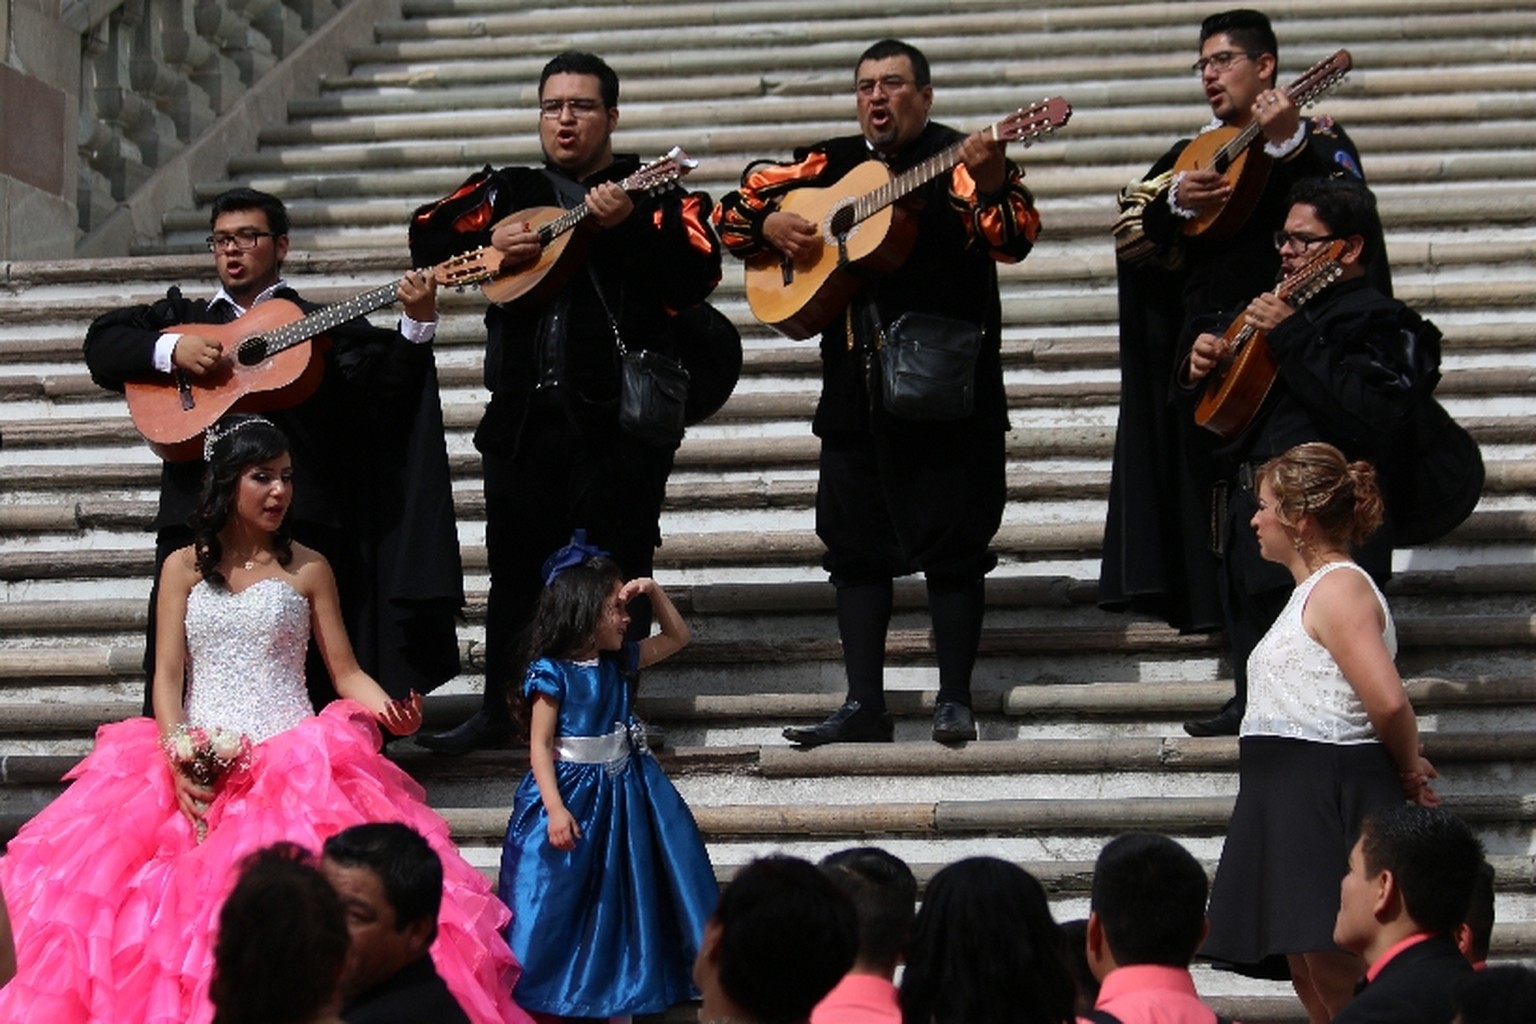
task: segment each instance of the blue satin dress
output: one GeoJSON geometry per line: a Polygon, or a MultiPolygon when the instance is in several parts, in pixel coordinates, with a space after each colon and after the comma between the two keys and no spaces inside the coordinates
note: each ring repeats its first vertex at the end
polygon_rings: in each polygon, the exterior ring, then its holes
{"type": "Polygon", "coordinates": [[[556,775],[563,802],[579,824],[581,836],[572,851],[555,850],[548,841],[548,819],[531,771],[518,787],[502,855],[498,893],[514,912],[507,939],[524,969],[513,994],[520,1007],[544,1013],[585,1017],[658,1013],[697,996],[690,971],[719,892],[701,835],[685,803],[645,746],[623,677],[636,667],[638,646],[631,643],[591,664],[540,658],[530,666],[524,685],[527,694],[545,693],[559,702],[556,775]]]}

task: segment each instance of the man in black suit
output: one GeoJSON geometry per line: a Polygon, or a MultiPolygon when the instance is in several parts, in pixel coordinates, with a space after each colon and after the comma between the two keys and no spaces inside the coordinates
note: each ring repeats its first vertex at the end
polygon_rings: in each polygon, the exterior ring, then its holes
{"type": "Polygon", "coordinates": [[[469,1019],[437,972],[429,951],[436,934],[443,887],[442,861],[419,833],[400,823],[369,823],[349,828],[326,840],[321,868],[341,897],[352,942],[340,983],[343,1005],[340,1017],[348,1024],[468,1024],[469,1019]]]}
{"type": "MultiPolygon", "coordinates": [[[[396,331],[376,328],[360,317],[325,332],[331,343],[316,350],[325,368],[316,392],[294,405],[265,413],[288,436],[294,461],[295,493],[288,526],[294,538],[326,555],[337,576],[344,620],[360,664],[396,699],[427,691],[458,674],[456,619],[463,602],[462,579],[432,341],[436,330],[435,285],[430,275],[412,270],[400,282],[396,296],[405,306],[396,331]]],[[[92,322],[84,342],[84,358],[96,384],[121,392],[129,381],[207,380],[234,355],[199,324],[230,324],[264,301],[288,300],[307,313],[320,307],[299,297],[281,277],[289,245],[288,211],[276,195],[235,187],[212,201],[208,246],[220,287],[209,300],[187,300],[176,286],[156,303],[109,311],[92,322]]],[[[192,542],[188,516],[196,506],[205,464],[195,459],[164,463],[155,526],[157,533],[155,578],[169,553],[192,542]]],[[[309,673],[311,697],[318,706],[335,697],[322,663],[312,647],[309,673]]],[[[151,593],[144,665],[147,680],[153,678],[156,595],[151,593]]],[[[146,684],[145,713],[152,711],[146,684]]]]}
{"type": "Polygon", "coordinates": [[[1333,941],[1363,956],[1368,970],[1355,997],[1334,1019],[1334,1024],[1444,1024],[1456,1015],[1453,994],[1457,982],[1474,972],[1457,947],[1454,935],[1466,916],[1483,858],[1482,846],[1465,822],[1443,809],[1403,804],[1369,815],[1349,858],[1350,872],[1343,878],[1333,941]]]}

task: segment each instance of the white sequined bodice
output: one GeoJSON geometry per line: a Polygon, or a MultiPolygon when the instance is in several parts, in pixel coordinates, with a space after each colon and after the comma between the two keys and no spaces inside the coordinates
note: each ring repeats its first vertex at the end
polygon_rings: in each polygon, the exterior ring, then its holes
{"type": "Polygon", "coordinates": [[[1241,736],[1275,736],[1338,744],[1355,744],[1375,741],[1376,735],[1361,701],[1326,649],[1306,633],[1301,616],[1314,586],[1329,572],[1339,570],[1357,571],[1368,580],[1385,616],[1383,640],[1390,655],[1395,658],[1397,647],[1395,628],[1386,601],[1364,570],[1350,561],[1326,564],[1297,586],[1275,622],[1253,650],[1248,661],[1248,702],[1241,729],[1241,736]]]}
{"type": "Polygon", "coordinates": [[[187,652],[186,720],[195,725],[220,726],[241,731],[255,743],[292,727],[313,713],[306,689],[305,661],[310,629],[310,608],[307,600],[283,580],[268,577],[236,593],[199,580],[189,593],[185,621],[187,652]]]}

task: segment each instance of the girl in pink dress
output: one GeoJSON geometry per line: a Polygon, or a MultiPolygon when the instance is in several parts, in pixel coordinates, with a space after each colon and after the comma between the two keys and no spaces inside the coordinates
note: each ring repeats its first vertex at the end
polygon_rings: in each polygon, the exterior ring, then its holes
{"type": "Polygon", "coordinates": [[[0,1021],[204,1024],[213,1016],[208,996],[216,916],[247,854],[281,840],[314,850],[342,828],[368,821],[400,821],[423,833],[443,861],[446,886],[432,958],[461,1005],[476,1024],[530,1021],[509,999],[519,971],[501,934],[511,915],[449,841],[447,824],[425,805],[423,789],[379,752],[382,726],[399,736],[420,726],[420,697],[394,702],[357,664],[341,620],[334,577],[323,556],[288,539],[282,525],[292,496],[288,440],[269,422],[257,416],[230,416],[208,431],[204,494],[193,520],[196,542],[167,558],[160,581],[153,719],[137,718],[100,728],[93,752],[68,775],[73,785],[19,831],[0,863],[0,882],[10,905],[18,954],[18,977],[0,993],[0,1021]],[[315,715],[306,696],[304,665],[311,630],[341,698],[315,715]]]}

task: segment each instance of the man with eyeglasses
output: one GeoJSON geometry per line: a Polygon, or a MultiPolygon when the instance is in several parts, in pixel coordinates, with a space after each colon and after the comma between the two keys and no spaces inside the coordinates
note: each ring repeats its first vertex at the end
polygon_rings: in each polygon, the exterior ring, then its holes
{"type": "Polygon", "coordinates": [[[910,254],[898,268],[863,285],[821,336],[822,389],[812,428],[821,441],[815,529],[827,548],[823,563],[833,585],[848,689],[843,705],[821,724],[785,728],[784,737],[804,747],[837,742],[890,742],[894,725],[885,705],[884,656],[896,577],[923,571],[940,675],[931,738],[954,744],[977,738],[970,692],[984,614],[983,578],[997,562],[988,547],[1000,523],[1005,496],[1004,432],[1010,427],[1000,360],[1000,306],[996,262],[1018,262],[1029,253],[1040,222],[1019,168],[1005,158],[1005,145],[980,133],[969,136],[929,119],[933,96],[928,62],[919,49],[888,38],[864,51],[853,79],[859,133],[798,150],[790,163],[759,162],[746,168],[741,188],[722,198],[716,220],[724,245],[743,260],[771,251],[796,262],[815,257],[825,243],[819,227],[779,204],[789,191],[808,186],[830,188],[869,159],[883,161],[894,176],[959,143],[960,163],[916,190],[915,235],[910,254]],[[886,408],[878,375],[885,328],[909,311],[943,316],[981,331],[971,415],[946,421],[901,418],[886,408]]]}
{"type": "MultiPolygon", "coordinates": [[[[1234,187],[1216,169],[1174,170],[1190,139],[1179,140],[1142,179],[1122,191],[1114,230],[1118,262],[1121,395],[1099,587],[1100,607],[1155,616],[1184,632],[1232,627],[1223,614],[1209,531],[1212,489],[1222,474],[1213,459],[1217,439],[1171,402],[1175,367],[1200,333],[1220,332],[1254,296],[1274,285],[1280,262],[1271,238],[1286,217],[1286,195],[1297,181],[1336,173],[1361,181],[1360,157],[1343,130],[1327,117],[1303,118],[1278,81],[1278,46],[1270,21],[1262,12],[1239,8],[1210,16],[1201,24],[1199,58],[1193,65],[1214,118],[1201,132],[1259,126],[1262,151],[1272,162],[1251,213],[1231,230],[1188,234],[1185,226],[1227,204],[1234,187]]],[[[1238,695],[1213,718],[1185,724],[1193,735],[1235,734],[1242,716],[1246,655],[1257,635],[1230,637],[1238,695]]],[[[1373,269],[1385,289],[1390,289],[1384,256],[1373,269]]]]}
{"type": "MultiPolygon", "coordinates": [[[[427,691],[459,673],[456,617],[464,600],[432,340],[436,332],[435,285],[430,275],[411,270],[395,292],[404,307],[396,331],[376,328],[360,317],[331,329],[314,355],[325,362],[316,392],[291,407],[264,412],[290,440],[294,463],[294,500],[286,522],[292,537],[322,552],[335,570],[345,623],[360,663],[396,699],[427,691]],[[391,571],[409,557],[411,572],[391,571]]],[[[279,197],[249,188],[234,188],[213,199],[207,243],[220,286],[212,298],[188,300],[177,286],[153,304],[114,310],[93,321],[84,340],[84,358],[96,383],[120,392],[128,381],[206,377],[233,356],[197,324],[228,324],[269,298],[288,299],[307,313],[321,307],[288,288],[280,273],[289,248],[289,216],[279,197]]],[[[153,675],[159,568],[169,553],[193,541],[187,521],[200,493],[204,462],[165,461],[156,518],[155,588],[151,592],[144,664],[147,682],[153,675]]],[[[311,697],[318,707],[335,697],[324,665],[312,645],[308,674],[311,697]]],[[[151,711],[148,681],[144,709],[151,711]]]]}
{"type": "MultiPolygon", "coordinates": [[[[614,153],[613,134],[620,120],[618,75],[597,55],[570,50],[551,59],[541,71],[536,114],[544,166],[484,169],[450,196],[416,210],[410,225],[412,249],[422,263],[434,263],[476,247],[491,246],[503,253],[502,267],[517,268],[541,255],[538,226],[508,216],[532,208],[587,206],[584,259],[548,299],[488,308],[484,380],[491,397],[474,439],[482,458],[490,587],[486,617],[485,685],[481,709],[452,731],[418,737],[417,742],[441,754],[508,745],[513,733],[506,699],[511,686],[520,686],[517,643],[543,587],[541,565],[581,527],[591,544],[612,554],[629,577],[649,576],[660,535],[659,516],[676,445],[649,443],[619,426],[620,337],[625,349],[676,353],[675,313],[702,303],[720,280],[720,246],[709,226],[710,198],[675,186],[633,196],[619,184],[642,167],[638,156],[614,153]]],[[[630,604],[630,640],[649,633],[651,607],[643,596],[630,604]]]]}

